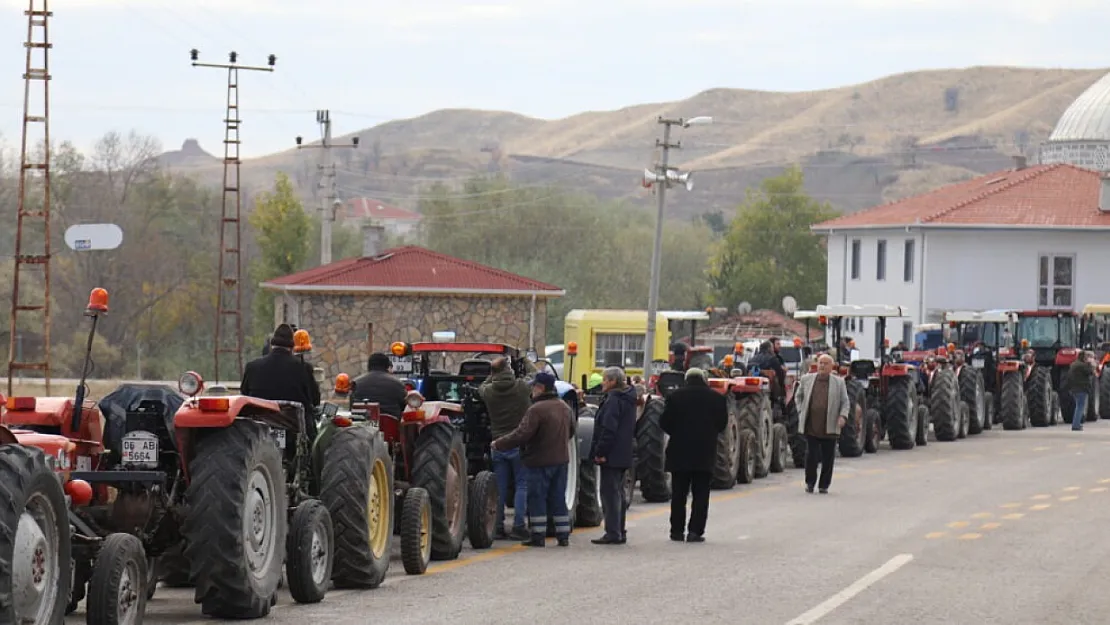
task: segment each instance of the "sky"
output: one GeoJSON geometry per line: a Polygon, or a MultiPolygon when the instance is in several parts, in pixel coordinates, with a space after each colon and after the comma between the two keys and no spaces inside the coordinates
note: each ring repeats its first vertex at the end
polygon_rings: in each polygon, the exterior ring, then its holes
{"type": "MultiPolygon", "coordinates": [[[[557,118],[588,110],[614,109],[634,104],[682,99],[709,88],[727,87],[782,91],[802,91],[843,86],[911,70],[990,65],[1084,68],[1110,67],[1110,49],[1103,43],[1110,26],[1110,2],[1099,0],[493,0],[477,3],[464,0],[312,0],[51,0],[51,124],[54,140],[69,140],[87,151],[103,133],[136,131],[159,138],[166,150],[179,148],[184,139],[197,138],[210,153],[220,150],[227,72],[190,66],[189,49],[198,48],[202,61],[226,62],[228,51],[238,51],[241,63],[264,65],[268,54],[278,55],[275,73],[243,72],[241,82],[244,158],[289,149],[297,135],[318,138],[315,109],[330,108],[336,135],[448,107],[509,110],[541,118],[557,118]]],[[[0,0],[0,137],[8,147],[18,146],[22,105],[27,0],[0,0]]]]}

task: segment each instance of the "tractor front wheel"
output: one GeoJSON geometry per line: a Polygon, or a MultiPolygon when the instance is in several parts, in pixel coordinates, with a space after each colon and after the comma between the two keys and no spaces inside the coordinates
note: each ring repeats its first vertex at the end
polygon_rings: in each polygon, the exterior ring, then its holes
{"type": "Polygon", "coordinates": [[[486,549],[492,546],[495,539],[496,523],[499,499],[498,485],[495,474],[489,471],[481,471],[470,481],[467,514],[467,522],[468,538],[472,548],[477,549],[486,549]]]}
{"type": "Polygon", "coordinates": [[[916,389],[910,377],[906,376],[888,378],[884,408],[884,413],[886,417],[888,437],[893,450],[910,450],[915,446],[916,438],[917,396],[916,389]]]}
{"type": "Polygon", "coordinates": [[[453,560],[458,557],[463,545],[465,534],[468,486],[466,450],[461,434],[449,423],[433,423],[424,427],[418,435],[414,451],[413,484],[426,490],[431,500],[432,516],[432,533],[431,556],[432,560],[453,560]]]}
{"type": "Polygon", "coordinates": [[[398,522],[401,546],[402,561],[406,574],[419,575],[425,573],[431,558],[432,511],[430,498],[425,488],[413,487],[406,490],[402,500],[400,518],[398,522]]]}
{"type": "Polygon", "coordinates": [[[1003,374],[1000,393],[1000,418],[1004,430],[1020,430],[1025,429],[1027,420],[1027,405],[1023,383],[1023,374],[1019,371],[1011,371],[1003,374]]]}
{"type": "Polygon", "coordinates": [[[726,429],[718,435],[717,440],[715,460],[711,483],[711,487],[717,489],[730,489],[735,486],[740,460],[740,428],[737,418],[734,413],[729,411],[726,429]]]}
{"type": "Polygon", "coordinates": [[[665,403],[658,399],[649,399],[644,407],[641,417],[636,423],[635,434],[636,454],[635,479],[639,481],[641,493],[647,502],[668,502],[671,496],[671,488],[665,466],[666,435],[661,428],[660,421],[665,403]]]}

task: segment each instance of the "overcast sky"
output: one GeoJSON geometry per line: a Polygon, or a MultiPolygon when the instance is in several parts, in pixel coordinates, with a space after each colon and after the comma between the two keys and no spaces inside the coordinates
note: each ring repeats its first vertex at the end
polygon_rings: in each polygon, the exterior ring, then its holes
{"type": "MultiPolygon", "coordinates": [[[[242,62],[263,64],[269,52],[279,56],[275,74],[245,73],[242,91],[244,156],[289,148],[295,135],[317,136],[313,110],[330,107],[338,134],[441,108],[503,109],[546,118],[647,102],[680,99],[713,87],[798,91],[834,87],[916,69],[994,65],[1089,68],[1110,66],[1105,36],[1110,29],[1110,3],[1106,0],[583,0],[488,0],[482,4],[461,0],[187,0],[52,0],[52,126],[55,139],[71,139],[84,149],[107,130],[136,130],[157,136],[168,150],[195,136],[212,153],[220,148],[226,73],[189,67],[188,50],[196,46],[206,60],[223,62],[229,50],[239,51],[242,62]]],[[[0,0],[0,115],[0,132],[8,146],[19,143],[26,0],[0,0]]]]}

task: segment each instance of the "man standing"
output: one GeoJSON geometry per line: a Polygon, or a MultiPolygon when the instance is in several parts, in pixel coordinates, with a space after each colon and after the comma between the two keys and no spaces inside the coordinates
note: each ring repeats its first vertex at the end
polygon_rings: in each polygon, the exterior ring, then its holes
{"type": "Polygon", "coordinates": [[[601,477],[600,487],[605,523],[605,533],[602,538],[591,540],[593,544],[606,545],[625,544],[627,539],[625,522],[624,487],[624,473],[632,467],[637,403],[637,395],[635,387],[627,385],[624,371],[619,367],[607,367],[602,374],[602,390],[606,395],[595,414],[595,428],[591,456],[596,464],[600,465],[601,477]]]}
{"type": "Polygon", "coordinates": [[[536,375],[532,383],[533,404],[527,410],[519,425],[510,433],[493,441],[490,448],[496,452],[520,447],[522,464],[527,468],[527,506],[531,532],[530,538],[521,544],[531,547],[545,547],[548,515],[552,517],[559,546],[569,546],[570,520],[565,498],[569,460],[568,440],[575,435],[575,419],[566,403],[561,400],[556,393],[554,376],[544,371],[536,375]]]}
{"type": "MultiPolygon", "coordinates": [[[[490,419],[492,435],[495,439],[509,435],[519,426],[530,405],[531,392],[526,381],[515,376],[506,358],[500,357],[492,361],[491,376],[478,388],[490,419]]],[[[510,538],[523,541],[530,537],[526,526],[527,492],[528,484],[519,449],[513,448],[505,451],[491,450],[491,459],[498,483],[499,500],[496,524],[496,533],[499,538],[510,538]],[[510,535],[505,532],[505,510],[510,486],[515,484],[513,529],[510,535]]]]}
{"type": "Polygon", "coordinates": [[[806,374],[801,378],[795,399],[800,415],[804,420],[804,432],[807,443],[807,452],[805,470],[806,492],[812,493],[816,483],[821,494],[827,494],[831,482],[836,449],[836,440],[849,415],[849,401],[844,380],[831,374],[835,366],[835,360],[828,354],[821,354],[817,362],[819,372],[806,374]],[[821,465],[820,483],[817,479],[817,464],[821,465]]]}
{"type": "Polygon", "coordinates": [[[705,371],[692,367],[685,375],[686,385],[674,391],[667,399],[661,419],[661,428],[669,437],[666,452],[666,469],[672,476],[671,522],[670,537],[672,541],[703,542],[709,507],[710,487],[716,454],[718,435],[726,429],[728,422],[728,411],[725,397],[708,386],[705,371]],[[686,536],[686,503],[692,490],[693,500],[688,533],[686,536]]]}
{"type": "Polygon", "coordinates": [[[407,391],[403,383],[391,374],[392,362],[388,356],[383,353],[375,352],[369,358],[367,364],[368,372],[354,379],[351,403],[378,403],[381,413],[399,420],[403,412],[406,402],[407,391]]]}
{"type": "Polygon", "coordinates": [[[1076,359],[1070,366],[1067,373],[1066,381],[1067,389],[1073,396],[1075,405],[1072,417],[1072,431],[1082,431],[1086,412],[1086,404],[1094,375],[1094,368],[1089,360],[1087,351],[1080,351],[1076,359]]]}
{"type": "Polygon", "coordinates": [[[240,387],[240,393],[247,396],[276,401],[292,401],[301,403],[305,413],[304,419],[306,431],[314,438],[317,430],[313,412],[320,403],[321,395],[318,383],[300,358],[294,356],[292,351],[294,347],[293,330],[289,324],[281,324],[276,328],[270,341],[271,349],[267,355],[249,362],[244,369],[240,387]]]}

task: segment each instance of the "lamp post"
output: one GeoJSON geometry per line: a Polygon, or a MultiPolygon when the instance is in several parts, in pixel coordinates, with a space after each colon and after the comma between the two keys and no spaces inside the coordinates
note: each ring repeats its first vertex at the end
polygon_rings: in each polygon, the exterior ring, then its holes
{"type": "Polygon", "coordinates": [[[668,119],[661,116],[656,121],[664,127],[662,140],[656,140],[656,146],[662,148],[661,161],[654,170],[644,170],[643,186],[650,188],[658,182],[657,199],[657,215],[652,258],[648,308],[647,329],[645,334],[644,361],[643,367],[645,378],[649,378],[652,374],[653,349],[656,335],[656,319],[658,312],[659,286],[661,269],[662,239],[666,189],[676,182],[682,183],[688,191],[693,188],[690,172],[679,174],[678,169],[668,166],[669,149],[681,149],[681,142],[670,144],[672,126],[676,125],[685,128],[697,125],[710,125],[713,117],[699,116],[687,119],[668,119]]]}

